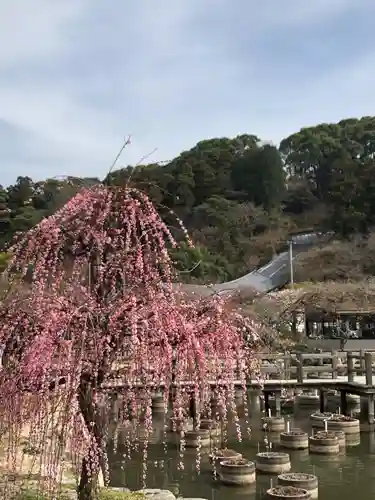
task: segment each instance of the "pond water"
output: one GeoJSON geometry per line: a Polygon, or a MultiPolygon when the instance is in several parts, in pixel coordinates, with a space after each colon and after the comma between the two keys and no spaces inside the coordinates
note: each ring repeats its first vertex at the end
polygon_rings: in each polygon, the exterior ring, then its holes
{"type": "MultiPolygon", "coordinates": [[[[256,484],[252,487],[226,487],[213,479],[209,461],[210,449],[201,451],[200,474],[196,470],[197,451],[192,449],[184,450],[184,470],[180,470],[178,466],[180,461],[178,446],[169,441],[167,447],[163,443],[163,423],[162,416],[154,420],[154,434],[148,448],[146,484],[148,488],[156,488],[169,489],[177,496],[204,498],[208,500],[239,500],[244,498],[261,499],[270,484],[276,485],[277,476],[261,475],[257,474],[256,484]]],[[[362,432],[360,438],[348,443],[345,451],[334,457],[327,457],[309,454],[308,450],[294,451],[282,450],[290,454],[293,472],[303,472],[316,475],[319,481],[319,500],[354,500],[358,494],[361,500],[372,500],[375,496],[375,433],[362,432]]],[[[143,471],[141,450],[129,459],[124,458],[126,453],[121,433],[116,452],[110,452],[110,474],[111,486],[127,487],[133,490],[142,488],[143,471]]],[[[262,413],[258,412],[251,417],[251,437],[245,437],[242,443],[238,442],[234,436],[229,438],[228,447],[242,453],[245,458],[254,461],[257,451],[266,451],[265,434],[261,429],[261,420],[262,413]]],[[[309,415],[313,410],[304,410],[302,414],[288,416],[292,428],[299,427],[311,433],[309,415]]],[[[269,434],[268,438],[272,443],[272,451],[280,450],[277,434],[269,434]]]]}

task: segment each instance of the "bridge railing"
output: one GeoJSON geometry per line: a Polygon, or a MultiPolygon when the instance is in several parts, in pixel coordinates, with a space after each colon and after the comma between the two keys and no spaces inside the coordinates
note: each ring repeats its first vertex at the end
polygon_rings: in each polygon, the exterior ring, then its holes
{"type": "Polygon", "coordinates": [[[336,379],[340,376],[346,376],[349,383],[353,382],[356,376],[366,376],[366,385],[372,385],[372,378],[375,371],[375,351],[362,351],[334,351],[318,353],[287,353],[283,354],[265,353],[257,355],[261,363],[261,373],[271,379],[284,380],[296,379],[298,383],[305,381],[312,378],[329,378],[336,379]]]}
{"type": "MultiPolygon", "coordinates": [[[[261,366],[261,373],[265,378],[277,381],[295,381],[299,383],[307,382],[312,379],[329,379],[342,381],[355,382],[355,376],[365,376],[364,383],[369,386],[373,386],[373,376],[375,373],[375,351],[362,351],[330,351],[318,353],[260,353],[256,354],[261,366]],[[342,377],[346,377],[344,381],[342,377]]],[[[117,378],[117,371],[115,368],[110,379],[114,382],[117,378]]]]}

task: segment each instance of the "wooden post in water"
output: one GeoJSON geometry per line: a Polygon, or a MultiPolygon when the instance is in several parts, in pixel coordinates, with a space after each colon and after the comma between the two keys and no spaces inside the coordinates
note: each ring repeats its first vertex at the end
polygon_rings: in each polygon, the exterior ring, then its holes
{"type": "Polygon", "coordinates": [[[249,404],[249,408],[251,415],[256,415],[260,410],[260,397],[261,393],[259,389],[251,389],[248,393],[249,404]]]}
{"type": "Polygon", "coordinates": [[[371,425],[373,425],[375,421],[374,408],[374,394],[370,394],[367,396],[368,408],[368,423],[371,425]]]}
{"type": "Polygon", "coordinates": [[[281,415],[281,390],[279,391],[275,391],[275,397],[276,413],[276,417],[280,417],[281,415]]]}
{"type": "Polygon", "coordinates": [[[195,398],[195,393],[196,392],[192,391],[190,396],[189,409],[189,416],[192,418],[193,422],[193,429],[197,431],[198,425],[198,410],[195,398]]]}
{"type": "Polygon", "coordinates": [[[343,415],[347,415],[348,411],[347,404],[347,399],[346,394],[347,394],[345,390],[341,390],[340,393],[340,404],[341,412],[343,415]]]}
{"type": "Polygon", "coordinates": [[[369,450],[370,454],[374,455],[375,453],[375,434],[374,432],[370,432],[369,435],[369,450]]]}
{"type": "Polygon", "coordinates": [[[324,389],[320,389],[319,392],[320,410],[321,413],[324,413],[326,410],[326,392],[324,389]]]}
{"type": "Polygon", "coordinates": [[[269,392],[266,392],[265,390],[264,395],[265,411],[266,416],[268,416],[270,408],[269,401],[269,392]]]}
{"type": "Polygon", "coordinates": [[[365,371],[366,385],[372,385],[372,353],[370,352],[365,352],[364,357],[365,371]]]}

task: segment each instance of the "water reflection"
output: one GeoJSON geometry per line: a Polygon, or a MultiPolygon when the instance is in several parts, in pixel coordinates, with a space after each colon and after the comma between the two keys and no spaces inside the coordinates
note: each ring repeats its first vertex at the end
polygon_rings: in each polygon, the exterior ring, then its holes
{"type": "MultiPolygon", "coordinates": [[[[184,470],[179,469],[180,456],[177,444],[170,441],[166,448],[163,444],[163,421],[159,418],[154,424],[154,433],[148,449],[147,466],[147,487],[170,489],[177,496],[206,498],[208,500],[226,500],[246,498],[260,499],[271,483],[276,484],[276,477],[258,474],[256,485],[248,487],[226,487],[213,480],[209,458],[210,449],[201,450],[200,475],[196,471],[196,451],[189,449],[184,452],[184,470]]],[[[303,472],[316,475],[319,480],[319,500],[352,500],[360,495],[361,500],[373,500],[375,493],[375,433],[363,433],[359,436],[347,436],[347,448],[337,456],[328,456],[310,455],[308,450],[289,451],[293,472],[303,472]]],[[[142,463],[142,445],[130,460],[126,458],[126,447],[123,443],[126,437],[126,428],[119,435],[117,451],[110,454],[111,482],[113,486],[125,486],[135,490],[142,487],[143,470],[142,463]]],[[[240,452],[247,458],[253,460],[257,452],[266,450],[265,433],[261,428],[260,413],[251,420],[251,439],[245,438],[242,443],[238,443],[231,430],[228,446],[240,452]]],[[[311,436],[311,427],[309,419],[310,411],[298,416],[289,415],[291,427],[304,429],[311,436]]],[[[274,433],[266,435],[274,450],[280,449],[279,436],[274,433]]]]}

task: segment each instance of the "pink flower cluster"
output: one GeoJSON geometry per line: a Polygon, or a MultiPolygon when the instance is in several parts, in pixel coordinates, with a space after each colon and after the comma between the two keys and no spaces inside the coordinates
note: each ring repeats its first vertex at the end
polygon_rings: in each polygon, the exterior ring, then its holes
{"type": "MultiPolygon", "coordinates": [[[[51,476],[57,479],[63,451],[68,445],[81,457],[96,454],[98,468],[104,443],[96,430],[97,402],[114,379],[124,386],[124,406],[145,405],[144,414],[150,416],[151,391],[162,388],[167,398],[173,383],[176,405],[180,408],[190,390],[203,405],[210,399],[212,382],[224,387],[233,386],[235,378],[243,383],[253,363],[252,355],[259,337],[259,325],[252,319],[243,317],[233,311],[225,299],[219,297],[188,299],[175,284],[176,276],[168,249],[176,246],[176,241],[145,194],[133,189],[98,186],[82,191],[53,216],[47,218],[17,241],[12,249],[12,258],[8,269],[11,291],[1,305],[0,345],[3,350],[3,366],[0,372],[0,425],[19,437],[26,424],[39,430],[33,434],[42,453],[49,457],[51,476]],[[83,411],[83,388],[89,392],[88,411],[83,411]],[[53,431],[43,419],[54,410],[53,431]],[[244,343],[245,333],[252,339],[250,345],[244,343]],[[55,458],[51,460],[51,446],[55,451],[55,458]],[[134,397],[142,391],[146,397],[134,397]],[[90,416],[90,406],[96,411],[90,416]]],[[[91,458],[91,465],[95,470],[95,460],[91,458]]]]}

